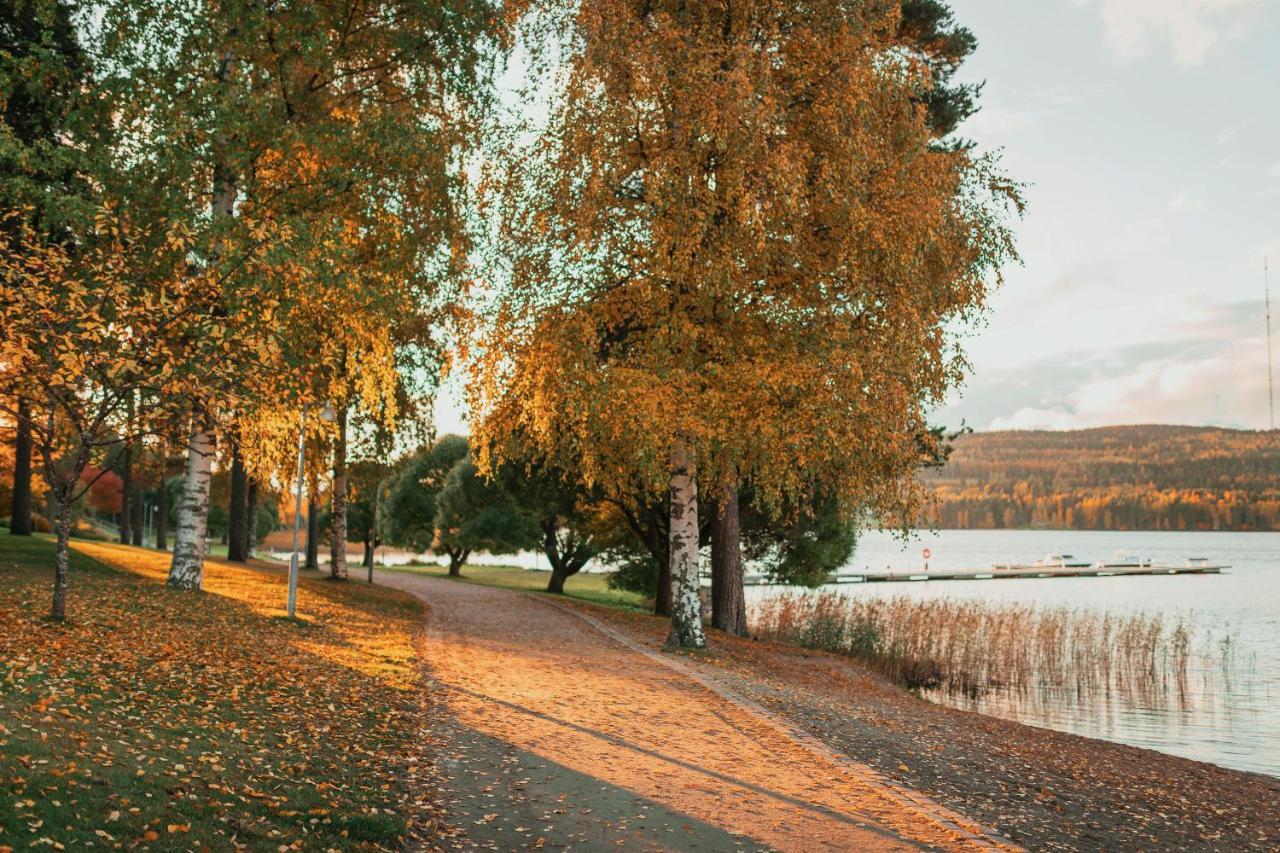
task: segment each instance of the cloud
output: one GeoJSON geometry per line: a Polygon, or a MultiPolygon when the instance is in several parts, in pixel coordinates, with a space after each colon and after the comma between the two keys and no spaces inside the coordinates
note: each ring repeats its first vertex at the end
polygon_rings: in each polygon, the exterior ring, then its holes
{"type": "Polygon", "coordinates": [[[1208,56],[1224,42],[1243,36],[1246,31],[1244,16],[1246,11],[1261,4],[1261,0],[1076,0],[1077,5],[1096,8],[1108,45],[1119,59],[1129,61],[1148,57],[1156,45],[1166,47],[1180,65],[1194,66],[1202,64],[1208,56]]]}
{"type": "Polygon", "coordinates": [[[1185,212],[1202,210],[1204,206],[1203,202],[1199,199],[1193,197],[1183,190],[1179,190],[1171,199],[1168,204],[1168,210],[1175,212],[1185,212]]]}
{"type": "Polygon", "coordinates": [[[961,419],[980,429],[1069,429],[1128,423],[1184,423],[1256,428],[1267,426],[1266,356],[1260,300],[1207,307],[1197,319],[1170,329],[1167,341],[1094,348],[999,367],[979,369],[968,389],[941,414],[939,422],[958,423],[961,419]]]}

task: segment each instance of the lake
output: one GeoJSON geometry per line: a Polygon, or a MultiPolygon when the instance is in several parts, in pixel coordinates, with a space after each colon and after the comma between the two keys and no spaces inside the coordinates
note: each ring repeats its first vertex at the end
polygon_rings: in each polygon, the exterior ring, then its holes
{"type": "MultiPolygon", "coordinates": [[[[1231,566],[1221,575],[1146,576],[845,584],[823,588],[857,596],[963,599],[1116,612],[1144,611],[1184,617],[1194,628],[1191,689],[1183,702],[1134,702],[1132,698],[989,694],[976,698],[931,693],[934,700],[1031,724],[1156,750],[1229,767],[1280,776],[1280,533],[1030,531],[948,531],[921,533],[907,543],[880,531],[866,534],[846,569],[922,569],[924,548],[931,549],[930,569],[979,569],[997,562],[1031,562],[1052,552],[1092,561],[1121,553],[1177,564],[1192,556],[1231,566]],[[1231,640],[1233,662],[1225,678],[1221,652],[1223,639],[1231,640]]],[[[749,601],[796,590],[784,587],[748,587],[749,601]]]]}

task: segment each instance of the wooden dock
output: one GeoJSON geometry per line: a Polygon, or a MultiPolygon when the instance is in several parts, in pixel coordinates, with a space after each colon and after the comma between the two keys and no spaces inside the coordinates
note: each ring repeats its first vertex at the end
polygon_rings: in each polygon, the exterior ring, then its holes
{"type": "MultiPolygon", "coordinates": [[[[957,580],[1025,579],[1151,575],[1218,574],[1230,566],[1206,564],[1167,565],[1154,564],[1142,566],[1094,566],[1038,567],[1032,566],[965,570],[941,569],[910,571],[869,571],[836,574],[828,580],[828,584],[844,584],[882,582],[917,582],[957,580]]],[[[744,577],[744,586],[766,586],[775,584],[766,575],[749,574],[744,577]]]]}

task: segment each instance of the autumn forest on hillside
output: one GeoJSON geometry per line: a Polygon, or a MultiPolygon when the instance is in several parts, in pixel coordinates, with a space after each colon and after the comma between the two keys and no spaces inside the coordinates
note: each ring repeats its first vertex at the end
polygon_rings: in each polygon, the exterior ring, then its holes
{"type": "Polygon", "coordinates": [[[946,465],[930,471],[924,479],[937,490],[937,526],[948,529],[1047,528],[1093,530],[1280,530],[1280,492],[1274,472],[1280,469],[1280,437],[1277,433],[1181,426],[1120,426],[1076,431],[1002,431],[959,435],[946,465]]]}

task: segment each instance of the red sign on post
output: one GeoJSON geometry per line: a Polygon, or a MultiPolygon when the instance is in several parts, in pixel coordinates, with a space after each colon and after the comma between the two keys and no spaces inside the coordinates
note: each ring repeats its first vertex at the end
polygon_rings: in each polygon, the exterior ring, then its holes
{"type": "Polygon", "coordinates": [[[931,558],[931,549],[925,548],[922,553],[923,553],[923,558],[927,560],[931,558]]]}

